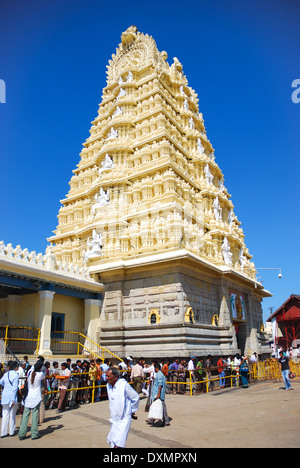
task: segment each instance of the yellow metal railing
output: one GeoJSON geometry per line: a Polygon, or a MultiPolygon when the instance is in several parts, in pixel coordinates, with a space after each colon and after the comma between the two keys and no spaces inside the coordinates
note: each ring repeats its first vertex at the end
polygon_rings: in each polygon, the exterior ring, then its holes
{"type": "MultiPolygon", "coordinates": [[[[95,401],[95,393],[96,389],[106,388],[106,384],[98,385],[95,383],[97,382],[96,378],[95,378],[88,381],[89,384],[85,386],[71,387],[67,388],[67,392],[69,393],[74,392],[81,392],[87,390],[90,395],[86,394],[88,395],[83,396],[83,398],[90,398],[92,403],[96,402],[95,401]]],[[[71,373],[71,377],[78,376],[79,376],[81,379],[83,375],[88,375],[89,377],[91,376],[91,372],[89,371],[87,372],[75,373],[71,373]]],[[[46,393],[48,399],[50,395],[52,395],[59,394],[61,390],[57,389],[59,390],[48,390],[46,393]]],[[[94,371],[95,376],[97,372],[98,371],[94,371]]]]}
{"type": "Polygon", "coordinates": [[[97,354],[95,351],[83,344],[78,341],[78,351],[81,346],[83,350],[89,351],[95,357],[100,358],[103,362],[105,358],[105,354],[108,354],[109,356],[114,358],[122,362],[122,359],[106,348],[99,345],[89,338],[80,333],[78,333],[78,337],[79,336],[85,340],[85,343],[89,343],[94,347],[96,348],[97,354]],[[99,355],[102,354],[102,356],[99,355]]]}
{"type": "MultiPolygon", "coordinates": [[[[203,368],[202,372],[206,375],[200,381],[198,376],[197,371],[186,371],[186,377],[182,380],[178,380],[166,381],[167,385],[172,389],[177,388],[177,391],[182,386],[184,386],[186,391],[188,389],[190,396],[196,395],[198,387],[206,388],[201,392],[207,393],[212,389],[214,389],[214,384],[220,382],[220,380],[226,382],[226,388],[233,387],[240,387],[240,375],[238,369],[233,373],[220,377],[219,375],[211,376],[203,368]]],[[[248,375],[250,381],[251,376],[254,378],[253,370],[249,369],[248,375]]],[[[174,371],[175,373],[178,371],[174,371]]]]}
{"type": "MultiPolygon", "coordinates": [[[[267,359],[267,360],[259,362],[253,365],[253,373],[254,379],[259,380],[281,380],[282,377],[280,365],[276,359],[267,359]]],[[[290,372],[296,377],[300,377],[300,362],[296,363],[290,358],[290,372]]]]}
{"type": "MultiPolygon", "coordinates": [[[[4,343],[5,349],[9,349],[16,354],[39,354],[41,332],[40,328],[20,326],[0,325],[0,339],[2,339],[4,343]]],[[[56,344],[60,349],[64,345],[71,345],[77,353],[79,355],[85,352],[95,358],[100,358],[103,362],[106,357],[113,358],[118,361],[122,361],[122,359],[111,351],[95,342],[88,337],[79,332],[67,331],[68,332],[60,331],[52,331],[51,335],[64,336],[70,336],[70,339],[58,338],[51,338],[51,346],[56,344]]],[[[68,351],[65,353],[61,350],[57,354],[69,354],[68,351]]],[[[75,352],[69,352],[71,354],[75,354],[75,352]]]]}
{"type": "Polygon", "coordinates": [[[39,328],[22,326],[0,325],[0,338],[4,341],[5,348],[9,348],[13,352],[25,352],[23,353],[37,352],[40,346],[40,339],[41,331],[39,328]],[[19,342],[30,343],[36,343],[36,346],[32,347],[28,346],[27,349],[25,345],[21,350],[18,346],[16,351],[14,343],[19,342]]]}
{"type": "Polygon", "coordinates": [[[91,355],[95,358],[100,358],[103,362],[106,356],[112,357],[119,361],[123,360],[118,356],[106,348],[98,344],[92,340],[88,337],[79,332],[67,331],[69,332],[52,332],[53,334],[58,333],[56,334],[66,333],[76,337],[75,340],[68,340],[51,338],[51,344],[58,343],[61,345],[68,344],[77,346],[77,355],[81,355],[84,351],[91,355]],[[83,342],[82,344],[81,339],[83,342]]]}

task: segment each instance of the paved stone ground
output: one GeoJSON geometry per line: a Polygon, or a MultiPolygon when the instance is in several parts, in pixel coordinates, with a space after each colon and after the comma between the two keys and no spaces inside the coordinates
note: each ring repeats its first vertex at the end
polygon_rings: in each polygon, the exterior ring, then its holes
{"type": "MultiPolygon", "coordinates": [[[[196,396],[167,395],[166,401],[169,415],[172,419],[170,426],[162,428],[149,426],[144,422],[148,414],[144,412],[145,400],[141,397],[140,407],[137,413],[138,420],[133,420],[126,448],[170,449],[209,448],[250,448],[254,447],[267,448],[300,448],[300,379],[292,381],[293,391],[283,391],[283,384],[271,381],[265,382],[257,382],[247,389],[239,388],[220,390],[196,396]]],[[[40,427],[40,439],[31,441],[29,431],[26,440],[20,441],[17,436],[0,439],[0,448],[109,448],[106,439],[110,427],[108,401],[90,404],[59,414],[54,410],[46,411],[46,419],[40,427]]],[[[20,423],[20,416],[17,416],[17,431],[20,423]]]]}

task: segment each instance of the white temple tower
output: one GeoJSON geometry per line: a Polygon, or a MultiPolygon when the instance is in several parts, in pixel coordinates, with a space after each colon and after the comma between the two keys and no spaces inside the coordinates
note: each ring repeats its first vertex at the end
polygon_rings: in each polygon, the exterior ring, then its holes
{"type": "Polygon", "coordinates": [[[167,52],[159,52],[153,38],[139,32],[133,25],[122,34],[120,43],[107,68],[107,85],[104,89],[98,112],[80,155],[80,161],[70,182],[70,190],[62,204],[58,217],[59,224],[50,241],[58,261],[69,262],[88,267],[91,275],[105,285],[106,291],[101,314],[100,340],[102,344],[121,354],[150,357],[203,356],[207,354],[222,355],[237,353],[267,352],[265,335],[262,331],[261,299],[270,295],[256,280],[255,266],[245,244],[243,231],[234,211],[234,206],[224,184],[224,176],[216,161],[213,147],[207,136],[202,115],[199,111],[197,93],[189,86],[181,64],[175,56],[171,66],[167,61],[167,52]]]}

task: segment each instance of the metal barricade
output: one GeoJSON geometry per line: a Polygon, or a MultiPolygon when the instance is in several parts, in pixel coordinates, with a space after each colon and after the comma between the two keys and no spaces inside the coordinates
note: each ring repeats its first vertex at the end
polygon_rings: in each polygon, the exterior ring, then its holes
{"type": "Polygon", "coordinates": [[[22,326],[0,325],[0,339],[4,340],[5,347],[9,348],[13,353],[20,354],[22,353],[27,354],[34,354],[39,349],[40,343],[40,328],[22,326]]]}

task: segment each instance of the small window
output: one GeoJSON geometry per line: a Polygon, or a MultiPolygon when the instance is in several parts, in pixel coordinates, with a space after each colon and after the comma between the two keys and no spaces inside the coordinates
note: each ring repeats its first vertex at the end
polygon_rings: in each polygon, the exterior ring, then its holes
{"type": "Polygon", "coordinates": [[[190,307],[189,307],[186,312],[185,315],[185,322],[192,323],[194,323],[194,313],[192,308],[190,307]]]}
{"type": "Polygon", "coordinates": [[[51,328],[51,338],[63,338],[64,336],[64,330],[65,318],[65,314],[56,313],[52,313],[51,328]],[[58,332],[63,332],[61,333],[58,332]]]}
{"type": "Polygon", "coordinates": [[[212,325],[217,326],[219,326],[219,318],[217,314],[213,316],[212,321],[212,325]]]}
{"type": "Polygon", "coordinates": [[[159,324],[161,319],[160,315],[157,309],[153,309],[150,311],[149,318],[149,324],[159,324]]]}
{"type": "Polygon", "coordinates": [[[151,324],[155,324],[157,321],[157,317],[155,313],[152,313],[150,317],[150,322],[151,324]]]}

